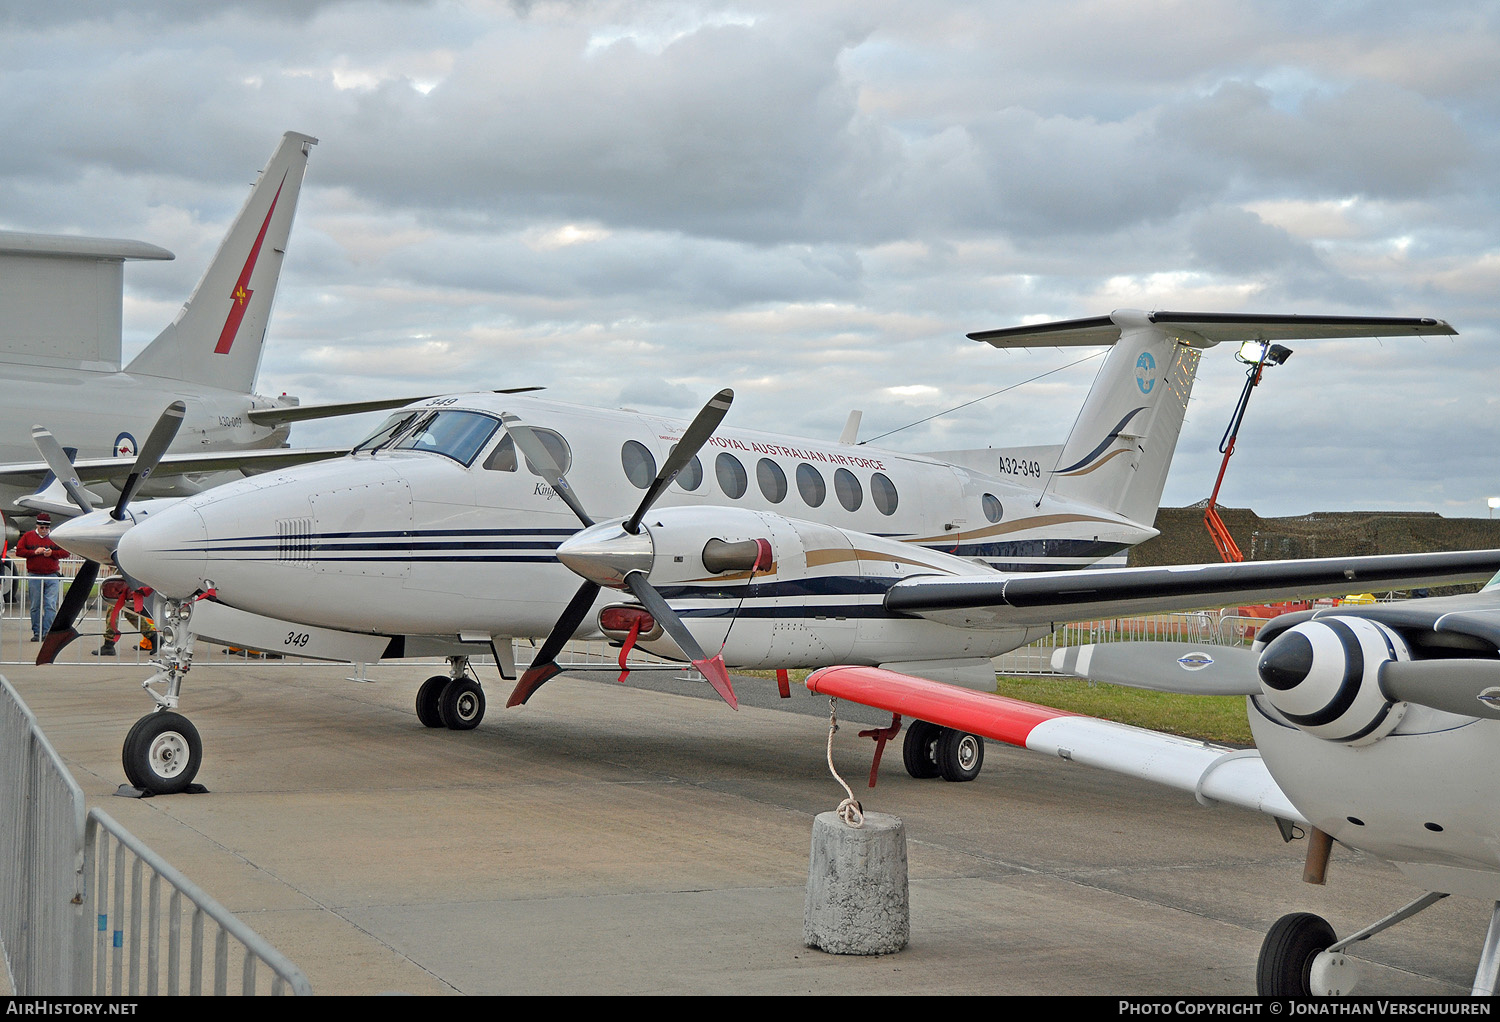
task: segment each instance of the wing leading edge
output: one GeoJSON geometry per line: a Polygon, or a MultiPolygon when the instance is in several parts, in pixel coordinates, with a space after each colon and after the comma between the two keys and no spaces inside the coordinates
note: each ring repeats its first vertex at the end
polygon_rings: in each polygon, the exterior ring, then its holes
{"type": "Polygon", "coordinates": [[[1093,569],[981,577],[921,576],[901,580],[888,591],[884,604],[887,611],[919,616],[959,627],[985,628],[1168,611],[1379,590],[1402,589],[1488,580],[1500,570],[1500,550],[1468,551],[1133,568],[1093,569]]]}
{"type": "Polygon", "coordinates": [[[1223,802],[1301,824],[1307,822],[1274,781],[1258,753],[1183,738],[994,695],[962,689],[882,669],[867,667],[832,667],[813,672],[805,681],[810,692],[839,698],[980,735],[1024,749],[1050,755],[1189,792],[1206,804],[1223,802]]]}

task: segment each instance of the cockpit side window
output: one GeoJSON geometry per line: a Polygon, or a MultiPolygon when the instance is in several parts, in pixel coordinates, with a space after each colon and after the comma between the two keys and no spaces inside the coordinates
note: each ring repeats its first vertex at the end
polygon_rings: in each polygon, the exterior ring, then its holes
{"type": "Polygon", "coordinates": [[[507,432],[481,466],[486,470],[494,471],[515,472],[518,468],[518,460],[514,440],[507,432]]]}
{"type": "Polygon", "coordinates": [[[395,441],[394,449],[431,452],[444,455],[466,466],[471,463],[501,424],[496,418],[481,413],[461,410],[441,410],[420,422],[395,441]]]}

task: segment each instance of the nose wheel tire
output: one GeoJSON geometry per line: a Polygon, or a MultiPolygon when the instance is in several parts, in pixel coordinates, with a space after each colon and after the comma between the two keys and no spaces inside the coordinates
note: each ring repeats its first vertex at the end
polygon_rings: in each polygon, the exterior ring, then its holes
{"type": "Polygon", "coordinates": [[[1256,980],[1259,995],[1273,997],[1311,997],[1311,973],[1315,958],[1335,942],[1336,936],[1330,924],[1321,917],[1310,913],[1292,913],[1279,918],[1268,931],[1259,955],[1256,980]]]}
{"type": "Polygon", "coordinates": [[[136,788],[156,794],[173,794],[185,791],[195,778],[201,764],[202,752],[201,738],[195,727],[186,717],[171,711],[151,713],[138,720],[128,733],[122,749],[122,763],[127,779],[136,788]]]}
{"type": "Polygon", "coordinates": [[[971,781],[979,775],[983,762],[984,746],[982,737],[946,727],[939,737],[936,749],[937,764],[941,775],[945,780],[959,782],[971,781]]]}
{"type": "Polygon", "coordinates": [[[468,678],[450,679],[442,689],[438,701],[438,710],[442,724],[451,730],[470,730],[478,726],[483,718],[486,704],[484,694],[480,685],[468,678]]]}
{"type": "Polygon", "coordinates": [[[416,696],[415,707],[420,722],[427,728],[440,728],[445,726],[439,708],[442,692],[452,679],[446,675],[439,675],[428,678],[421,686],[416,696]]]}

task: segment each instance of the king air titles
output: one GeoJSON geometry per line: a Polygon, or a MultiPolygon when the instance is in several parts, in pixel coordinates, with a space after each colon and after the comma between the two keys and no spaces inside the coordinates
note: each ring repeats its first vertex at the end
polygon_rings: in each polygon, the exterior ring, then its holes
{"type": "MultiPolygon", "coordinates": [[[[828,464],[879,470],[886,470],[882,460],[852,455],[820,452],[815,450],[791,448],[782,445],[753,442],[749,443],[733,438],[713,436],[708,441],[709,446],[737,450],[764,455],[776,455],[808,461],[816,461],[828,464]]],[[[669,437],[664,439],[677,439],[669,437]]]]}

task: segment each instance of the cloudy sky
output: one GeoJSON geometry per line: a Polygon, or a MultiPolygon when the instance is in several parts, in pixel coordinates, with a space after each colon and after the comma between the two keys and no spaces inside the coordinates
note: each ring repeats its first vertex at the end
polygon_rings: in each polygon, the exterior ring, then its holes
{"type": "MultiPolygon", "coordinates": [[[[1078,350],[1000,351],[964,338],[967,331],[1131,309],[1439,316],[1460,330],[1455,339],[1305,343],[1256,390],[1220,502],[1273,515],[1344,509],[1416,509],[1481,518],[1500,489],[1500,348],[1500,6],[1471,3],[1114,0],[1027,2],[514,0],[48,3],[0,1],[0,229],[140,239],[174,251],[175,262],[127,264],[125,346],[128,358],[176,314],[284,130],[316,135],[262,367],[260,389],[313,401],[537,384],[570,401],[688,415],[722,385],[736,389],[736,424],[835,438],[851,408],[864,411],[862,436],[904,451],[1061,442],[1099,359],[1017,386],[1079,358],[1078,350]]],[[[1223,347],[1206,356],[1163,503],[1180,506],[1208,496],[1243,369],[1223,347]]],[[[339,442],[351,425],[297,427],[298,443],[339,442]]]]}

